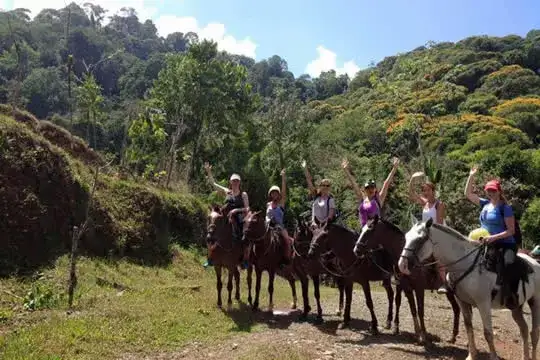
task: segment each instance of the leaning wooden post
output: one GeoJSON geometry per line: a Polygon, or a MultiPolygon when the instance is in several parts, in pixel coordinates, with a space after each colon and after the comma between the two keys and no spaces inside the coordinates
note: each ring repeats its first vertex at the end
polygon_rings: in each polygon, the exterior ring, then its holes
{"type": "Polygon", "coordinates": [[[79,234],[79,228],[76,226],[73,227],[72,244],[70,264],[70,276],[69,280],[68,299],[68,306],[70,310],[72,309],[74,292],[75,288],[77,284],[76,267],[76,255],[78,246],[79,234]]]}

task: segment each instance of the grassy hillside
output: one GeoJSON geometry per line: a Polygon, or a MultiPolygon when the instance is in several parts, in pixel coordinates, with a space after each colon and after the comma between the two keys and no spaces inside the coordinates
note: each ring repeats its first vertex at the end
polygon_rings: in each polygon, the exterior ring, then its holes
{"type": "MultiPolygon", "coordinates": [[[[0,113],[0,207],[4,220],[0,226],[0,268],[1,275],[28,270],[43,264],[71,248],[71,234],[73,226],[80,226],[85,218],[91,188],[94,180],[93,173],[95,165],[103,162],[82,140],[73,137],[65,130],[51,123],[38,121],[28,114],[17,112],[14,118],[0,113]]],[[[108,256],[124,256],[150,263],[167,262],[170,256],[169,247],[173,242],[186,244],[200,241],[205,225],[205,209],[203,203],[189,193],[178,191],[166,191],[144,183],[119,179],[109,168],[102,168],[94,200],[90,209],[90,228],[81,241],[81,249],[89,255],[108,256]]],[[[12,115],[4,107],[3,112],[12,115]]]]}

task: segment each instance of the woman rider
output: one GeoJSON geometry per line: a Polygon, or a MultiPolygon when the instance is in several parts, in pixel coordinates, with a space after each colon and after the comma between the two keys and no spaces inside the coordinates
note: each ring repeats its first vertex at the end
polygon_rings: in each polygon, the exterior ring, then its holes
{"type": "Polygon", "coordinates": [[[311,196],[315,197],[312,207],[311,222],[312,226],[316,226],[326,222],[330,223],[335,218],[336,212],[335,200],[330,194],[331,183],[329,179],[322,179],[319,183],[318,190],[314,187],[311,175],[308,170],[306,160],[302,161],[302,162],[309,191],[311,196]]]}
{"type": "Polygon", "coordinates": [[[342,165],[349,182],[353,188],[359,203],[359,219],[362,227],[367,223],[368,219],[375,217],[375,215],[381,215],[381,210],[384,204],[388,191],[390,185],[396,173],[399,162],[399,158],[393,158],[393,166],[379,193],[374,180],[368,180],[365,184],[363,190],[359,187],[351,173],[349,164],[347,160],[343,160],[342,165]]]}
{"type": "MultiPolygon", "coordinates": [[[[422,207],[422,221],[427,221],[430,217],[436,223],[445,225],[445,204],[435,197],[435,185],[431,182],[427,181],[422,184],[422,194],[417,194],[412,183],[416,179],[424,176],[424,172],[416,172],[411,177],[409,184],[409,197],[412,202],[416,203],[422,207]]],[[[446,282],[446,275],[444,267],[438,263],[437,267],[440,277],[444,284],[436,291],[440,294],[447,293],[446,282]]]]}
{"type": "Polygon", "coordinates": [[[267,204],[266,217],[265,221],[267,226],[272,222],[274,226],[278,226],[281,231],[281,233],[284,243],[284,258],[283,265],[290,264],[292,257],[292,246],[294,239],[290,237],[287,230],[284,225],[284,216],[286,200],[286,176],[285,169],[281,170],[282,184],[281,190],[278,186],[273,186],[269,189],[268,194],[270,200],[267,204]]]}
{"type": "Polygon", "coordinates": [[[501,254],[497,262],[497,285],[502,286],[502,298],[508,308],[513,309],[517,304],[517,296],[510,291],[508,277],[504,270],[508,266],[514,263],[517,253],[517,245],[514,237],[515,229],[515,219],[512,208],[507,202],[504,196],[500,182],[496,180],[489,181],[485,184],[484,189],[488,198],[480,198],[473,190],[474,177],[478,170],[476,166],[471,169],[466,185],[465,192],[466,197],[473,203],[481,207],[481,212],[479,218],[481,225],[490,235],[483,238],[484,242],[488,243],[491,248],[500,252],[501,254]]]}
{"type": "MultiPolygon", "coordinates": [[[[244,216],[249,212],[249,201],[247,193],[241,190],[241,177],[237,174],[232,174],[229,181],[229,187],[227,188],[222,186],[215,181],[212,172],[212,166],[206,162],[204,166],[207,173],[208,178],[212,185],[217,189],[219,194],[226,195],[225,202],[225,212],[228,212],[228,218],[230,223],[233,224],[233,240],[238,241],[242,241],[243,220],[244,216]]],[[[243,243],[244,249],[243,267],[247,269],[247,258],[248,260],[247,248],[243,243]]],[[[207,259],[205,266],[211,266],[212,264],[211,259],[207,259]]]]}

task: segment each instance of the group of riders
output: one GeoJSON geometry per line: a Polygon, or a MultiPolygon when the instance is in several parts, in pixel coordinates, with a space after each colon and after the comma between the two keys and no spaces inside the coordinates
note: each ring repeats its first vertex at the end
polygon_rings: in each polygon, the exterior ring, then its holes
{"type": "MultiPolygon", "coordinates": [[[[464,196],[480,208],[479,221],[483,235],[481,240],[489,244],[489,248],[500,254],[497,266],[498,279],[504,279],[504,268],[515,261],[518,248],[515,234],[516,224],[512,206],[508,204],[499,180],[490,180],[484,185],[485,197],[477,195],[473,189],[477,167],[472,167],[466,183],[464,196]]],[[[372,178],[361,186],[354,180],[348,160],[343,160],[342,167],[357,198],[359,223],[362,228],[375,216],[380,216],[390,187],[400,163],[399,159],[393,158],[392,168],[380,189],[372,178]]],[[[241,240],[244,217],[248,214],[250,207],[248,194],[241,189],[241,177],[237,174],[231,174],[228,188],[217,183],[213,177],[210,164],[206,163],[205,168],[209,180],[216,189],[226,195],[225,206],[230,223],[238,230],[234,232],[237,240],[241,240]]],[[[435,184],[426,179],[424,172],[416,172],[411,177],[408,188],[410,200],[422,207],[422,222],[431,218],[436,223],[445,225],[445,204],[437,198],[435,184]],[[424,177],[420,187],[422,192],[417,192],[415,181],[424,177]]],[[[331,194],[331,181],[326,178],[320,180],[317,187],[314,186],[312,177],[304,160],[302,164],[311,197],[313,200],[311,210],[311,223],[313,227],[332,222],[336,219],[337,211],[335,198],[331,194]]],[[[280,229],[285,251],[284,258],[285,263],[290,262],[292,257],[292,244],[294,240],[288,233],[284,225],[284,217],[286,198],[286,172],[281,170],[282,186],[272,186],[268,191],[268,201],[266,207],[266,222],[280,229]]],[[[439,293],[447,293],[445,267],[438,265],[439,273],[443,285],[438,289],[439,293]]],[[[243,265],[245,269],[248,265],[249,255],[245,246],[243,265]]],[[[213,265],[210,257],[204,266],[213,265]]]]}

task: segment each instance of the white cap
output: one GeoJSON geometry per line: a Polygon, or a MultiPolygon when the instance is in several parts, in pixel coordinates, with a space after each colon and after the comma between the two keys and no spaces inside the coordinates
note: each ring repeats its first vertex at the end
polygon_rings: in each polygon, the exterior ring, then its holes
{"type": "Polygon", "coordinates": [[[279,187],[274,185],[274,186],[271,187],[268,192],[268,194],[269,196],[271,192],[276,191],[280,194],[281,194],[280,188],[279,187]]]}
{"type": "Polygon", "coordinates": [[[236,180],[241,181],[241,177],[237,174],[232,174],[230,178],[230,181],[236,180]]]}

